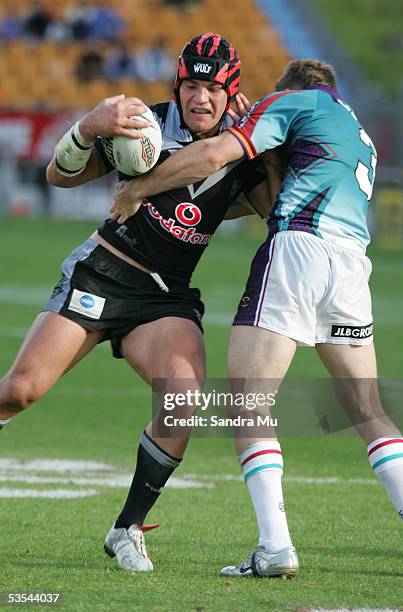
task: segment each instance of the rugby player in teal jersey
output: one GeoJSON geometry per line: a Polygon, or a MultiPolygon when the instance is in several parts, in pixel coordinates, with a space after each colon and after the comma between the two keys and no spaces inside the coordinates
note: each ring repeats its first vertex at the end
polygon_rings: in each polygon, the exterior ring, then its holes
{"type": "MultiPolygon", "coordinates": [[[[180,152],[146,176],[117,188],[111,214],[122,221],[139,199],[159,191],[198,181],[230,162],[244,157],[251,158],[280,146],[285,169],[275,168],[270,160],[266,160],[269,170],[281,172],[282,187],[269,216],[267,240],[259,249],[252,263],[250,275],[235,318],[230,341],[228,367],[230,379],[248,379],[244,392],[260,392],[262,384],[255,379],[273,380],[273,393],[286,374],[298,345],[313,346],[334,379],[344,379],[344,407],[366,445],[371,466],[388,494],[399,515],[403,520],[403,437],[382,409],[376,382],[377,369],[373,338],[373,326],[369,280],[372,265],[364,253],[369,240],[366,218],[373,187],[377,157],[374,145],[352,109],[340,96],[336,88],[336,76],[332,67],[317,60],[293,60],[276,84],[277,92],[260,99],[239,122],[217,137],[191,145],[184,154],[180,152]]],[[[236,437],[236,446],[244,478],[247,483],[257,517],[260,535],[256,549],[242,563],[223,568],[222,575],[233,576],[294,576],[298,570],[298,559],[288,531],[281,482],[283,464],[280,444],[273,428],[266,440],[236,437]]]]}

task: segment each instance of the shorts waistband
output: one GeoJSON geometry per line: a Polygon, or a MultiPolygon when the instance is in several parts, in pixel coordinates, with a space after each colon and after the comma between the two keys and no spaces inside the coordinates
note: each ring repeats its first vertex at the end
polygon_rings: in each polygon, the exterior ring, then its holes
{"type": "Polygon", "coordinates": [[[276,232],[269,232],[269,238],[276,236],[297,234],[307,236],[315,240],[319,240],[325,243],[339,248],[344,251],[344,250],[356,252],[365,255],[366,250],[363,245],[360,244],[356,241],[350,238],[340,237],[322,233],[321,237],[311,232],[300,230],[294,230],[280,230],[276,232]]]}
{"type": "Polygon", "coordinates": [[[119,257],[95,241],[93,241],[96,246],[93,252],[93,257],[100,256],[103,261],[109,262],[113,267],[118,268],[125,281],[129,284],[140,284],[149,289],[159,289],[167,293],[172,288],[186,288],[190,285],[182,283],[175,282],[170,279],[166,279],[157,272],[146,272],[130,264],[119,257]]]}

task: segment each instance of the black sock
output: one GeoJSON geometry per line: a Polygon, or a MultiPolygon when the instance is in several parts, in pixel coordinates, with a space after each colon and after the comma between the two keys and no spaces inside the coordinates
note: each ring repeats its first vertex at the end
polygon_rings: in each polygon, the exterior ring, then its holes
{"type": "Polygon", "coordinates": [[[128,527],[133,524],[143,525],[145,517],[158,498],[166,482],[175,469],[180,464],[181,459],[175,458],[169,455],[163,450],[143,431],[138,450],[136,469],[132,483],[124,506],[115,524],[115,528],[128,527]]]}
{"type": "Polygon", "coordinates": [[[8,424],[11,419],[7,419],[3,420],[0,420],[0,432],[1,430],[4,426],[8,424]]]}

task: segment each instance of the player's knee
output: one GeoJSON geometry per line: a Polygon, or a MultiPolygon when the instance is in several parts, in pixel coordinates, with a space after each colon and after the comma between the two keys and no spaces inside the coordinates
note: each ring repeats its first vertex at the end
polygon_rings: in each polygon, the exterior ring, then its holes
{"type": "Polygon", "coordinates": [[[30,406],[43,395],[37,383],[32,379],[25,375],[12,375],[2,380],[1,383],[0,403],[2,408],[9,410],[7,411],[18,413],[30,406]]]}
{"type": "Polygon", "coordinates": [[[189,341],[185,337],[181,350],[181,354],[173,354],[169,360],[164,359],[165,363],[161,363],[161,369],[167,371],[169,379],[173,379],[178,380],[182,379],[197,380],[200,384],[204,384],[205,370],[205,359],[203,346],[198,343],[189,341]]]}
{"type": "Polygon", "coordinates": [[[200,385],[204,385],[205,372],[204,363],[202,360],[195,359],[191,360],[188,360],[174,364],[171,370],[171,374],[170,378],[176,381],[179,387],[187,385],[186,380],[195,380],[200,385]]]}

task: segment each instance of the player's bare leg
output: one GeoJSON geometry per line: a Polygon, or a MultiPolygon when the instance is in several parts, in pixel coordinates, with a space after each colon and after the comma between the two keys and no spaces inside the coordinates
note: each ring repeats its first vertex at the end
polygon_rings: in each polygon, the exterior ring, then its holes
{"type": "MultiPolygon", "coordinates": [[[[259,327],[241,326],[232,327],[228,352],[228,374],[230,379],[245,379],[245,392],[260,392],[264,384],[264,392],[276,392],[290,365],[295,353],[297,345],[295,341],[287,337],[259,327]],[[258,379],[265,379],[261,383],[258,379]]],[[[237,454],[241,453],[247,446],[257,441],[253,438],[235,437],[235,443],[237,454]]],[[[273,427],[269,439],[277,439],[277,434],[273,427]]]]}
{"type": "Polygon", "coordinates": [[[344,409],[360,435],[367,444],[379,437],[399,435],[395,424],[391,421],[384,411],[380,399],[377,382],[377,368],[375,352],[373,343],[360,346],[348,345],[320,344],[316,345],[317,352],[327,369],[334,379],[343,379],[335,384],[336,392],[344,409]]]}
{"type": "MultiPolygon", "coordinates": [[[[123,509],[107,536],[105,543],[105,550],[111,557],[116,556],[119,566],[127,571],[152,571],[153,567],[146,553],[143,536],[143,525],[146,515],[157,500],[167,480],[180,463],[188,441],[190,430],[177,433],[178,437],[160,437],[153,432],[158,420],[158,416],[147,427],[142,436],[138,450],[135,474],[123,509]]],[[[149,383],[154,379],[163,379],[167,380],[166,393],[184,393],[188,390],[200,389],[203,383],[205,374],[205,357],[202,333],[193,321],[177,317],[166,317],[156,321],[139,326],[125,337],[121,344],[121,352],[130,365],[149,383]]]]}
{"type": "MultiPolygon", "coordinates": [[[[131,366],[151,385],[153,379],[166,379],[168,384],[166,391],[174,393],[186,392],[190,384],[192,389],[200,389],[203,384],[205,376],[205,353],[202,333],[194,322],[183,318],[175,317],[166,317],[138,327],[123,339],[121,347],[122,353],[131,366]]],[[[184,453],[189,437],[159,437],[153,433],[152,421],[146,428],[147,434],[166,452],[180,458],[184,453]]]]}
{"type": "Polygon", "coordinates": [[[336,392],[341,404],[353,423],[357,431],[367,445],[369,461],[375,473],[383,485],[400,516],[403,520],[403,437],[395,425],[384,412],[378,392],[376,357],[373,343],[361,346],[322,344],[316,346],[316,350],[332,376],[341,381],[336,381],[336,392]]]}
{"type": "Polygon", "coordinates": [[[88,332],[76,323],[53,312],[44,312],[37,317],[27,335],[11,369],[0,381],[0,421],[5,421],[31,405],[41,397],[51,388],[61,375],[92,349],[102,336],[102,332],[88,332]]]}
{"type": "MultiPolygon", "coordinates": [[[[259,528],[259,541],[257,549],[239,565],[222,568],[222,575],[245,576],[292,577],[298,572],[298,559],[289,534],[284,505],[282,489],[283,460],[279,445],[274,427],[266,439],[246,437],[240,431],[235,439],[236,447],[244,477],[250,493],[256,514],[259,528]]],[[[229,348],[228,367],[230,379],[246,379],[243,385],[244,393],[275,393],[288,369],[296,350],[296,341],[276,333],[256,327],[244,326],[233,326],[229,348]]]]}

